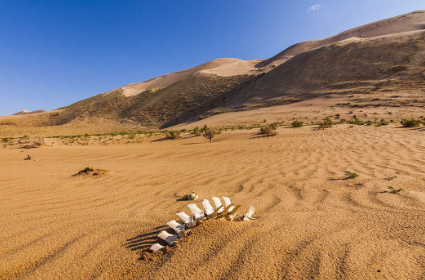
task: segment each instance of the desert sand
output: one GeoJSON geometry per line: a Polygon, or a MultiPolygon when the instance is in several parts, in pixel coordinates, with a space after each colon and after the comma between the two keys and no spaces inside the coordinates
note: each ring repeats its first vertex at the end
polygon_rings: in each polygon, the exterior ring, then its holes
{"type": "Polygon", "coordinates": [[[140,143],[80,146],[57,145],[46,139],[48,145],[37,149],[0,148],[0,279],[290,279],[423,279],[425,268],[425,193],[424,180],[425,156],[424,129],[406,129],[394,124],[385,127],[338,125],[321,132],[310,127],[295,128],[281,127],[275,137],[257,136],[257,130],[223,131],[211,145],[205,138],[186,134],[183,139],[163,141],[160,137],[145,138],[140,143]],[[188,211],[187,202],[177,200],[191,191],[198,193],[200,199],[228,195],[233,202],[243,205],[241,214],[251,205],[256,208],[255,221],[233,222],[223,220],[209,220],[165,254],[163,259],[142,260],[140,255],[155,242],[155,237],[168,221],[176,219],[175,212],[188,211]],[[108,170],[109,174],[99,177],[71,176],[87,166],[108,170]],[[358,173],[359,177],[346,180],[344,174],[347,170],[358,173]],[[390,194],[387,189],[388,185],[404,189],[398,194],[390,194]],[[29,153],[33,160],[23,160],[29,153]]]}

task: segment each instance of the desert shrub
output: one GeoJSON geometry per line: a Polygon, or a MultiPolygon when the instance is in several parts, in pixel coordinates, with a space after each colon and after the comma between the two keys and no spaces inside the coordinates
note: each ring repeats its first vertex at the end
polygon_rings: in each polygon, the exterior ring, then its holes
{"type": "Polygon", "coordinates": [[[356,118],[358,117],[354,116],[354,119],[349,122],[351,124],[359,125],[363,125],[366,123],[363,121],[356,118]]]}
{"type": "Polygon", "coordinates": [[[276,128],[277,130],[277,125],[275,124],[269,124],[264,127],[260,128],[260,134],[263,134],[269,136],[273,136],[277,135],[276,128]]]}
{"type": "Polygon", "coordinates": [[[404,189],[398,188],[400,189],[396,189],[392,186],[387,186],[387,187],[390,191],[391,192],[389,193],[396,194],[402,191],[404,189]]]}
{"type": "Polygon", "coordinates": [[[390,181],[398,177],[396,176],[389,176],[385,178],[386,180],[390,181]]]}
{"type": "Polygon", "coordinates": [[[302,121],[294,120],[296,121],[292,122],[291,126],[294,127],[302,127],[303,126],[303,122],[302,121]]]}
{"type": "Polygon", "coordinates": [[[201,134],[201,130],[197,127],[196,126],[193,130],[193,134],[196,136],[200,136],[201,134]]]}
{"type": "Polygon", "coordinates": [[[380,126],[388,125],[388,122],[383,119],[381,119],[382,120],[375,125],[380,126]]]}
{"type": "Polygon", "coordinates": [[[331,128],[333,124],[331,119],[330,118],[326,118],[323,123],[320,123],[319,125],[319,129],[323,129],[324,130],[326,128],[331,128]]]}
{"type": "Polygon", "coordinates": [[[12,138],[2,138],[2,142],[4,143],[8,143],[10,141],[14,139],[12,138]]]}
{"type": "Polygon", "coordinates": [[[353,179],[359,176],[357,173],[351,172],[350,171],[346,171],[345,173],[346,179],[353,179]]]}
{"type": "Polygon", "coordinates": [[[207,125],[203,125],[205,126],[200,130],[200,132],[204,132],[208,130],[208,126],[207,125]]]}
{"type": "Polygon", "coordinates": [[[214,128],[207,128],[203,133],[203,137],[204,137],[210,140],[210,144],[211,143],[213,142],[213,138],[218,134],[218,130],[217,130],[214,128]]]}
{"type": "Polygon", "coordinates": [[[412,119],[409,120],[405,119],[402,120],[401,123],[403,126],[404,127],[417,127],[421,124],[420,123],[419,121],[412,118],[412,119]]]}
{"type": "Polygon", "coordinates": [[[179,131],[175,131],[171,130],[171,131],[166,132],[166,139],[173,139],[171,140],[179,139],[181,135],[181,132],[179,131]]]}
{"type": "Polygon", "coordinates": [[[21,145],[21,148],[25,148],[29,149],[34,148],[38,148],[44,145],[44,136],[32,136],[28,137],[23,137],[17,140],[16,144],[21,145]]]}

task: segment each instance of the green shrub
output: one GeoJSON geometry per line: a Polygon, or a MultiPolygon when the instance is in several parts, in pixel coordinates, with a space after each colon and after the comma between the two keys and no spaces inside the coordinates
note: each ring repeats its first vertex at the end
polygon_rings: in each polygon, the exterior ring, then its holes
{"type": "Polygon", "coordinates": [[[400,189],[396,189],[392,186],[387,186],[387,187],[390,191],[391,192],[389,193],[396,194],[402,191],[404,189],[398,188],[400,189]]]}
{"type": "Polygon", "coordinates": [[[359,176],[357,173],[351,172],[350,171],[346,171],[345,173],[346,179],[353,179],[359,176]]]}
{"type": "Polygon", "coordinates": [[[204,132],[208,130],[208,126],[207,125],[203,125],[205,126],[200,130],[200,132],[204,132]]]}
{"type": "Polygon", "coordinates": [[[197,127],[195,127],[193,131],[193,134],[196,136],[200,136],[201,134],[201,130],[197,127]]]}
{"type": "Polygon", "coordinates": [[[326,128],[331,128],[333,124],[332,120],[330,118],[326,118],[323,123],[320,123],[319,125],[319,129],[323,129],[324,130],[326,128]]]}
{"type": "Polygon", "coordinates": [[[292,127],[302,127],[303,126],[303,122],[301,121],[295,120],[292,124],[291,123],[292,127]]]}
{"type": "Polygon", "coordinates": [[[419,121],[412,118],[412,119],[409,120],[405,119],[402,120],[401,123],[403,126],[404,127],[416,127],[420,126],[420,122],[419,121]]]}
{"type": "Polygon", "coordinates": [[[388,125],[388,122],[383,119],[381,119],[382,120],[375,125],[380,126],[388,125]]]}
{"type": "Polygon", "coordinates": [[[358,119],[356,118],[358,117],[354,116],[354,119],[349,122],[351,124],[360,125],[364,125],[365,123],[365,122],[358,119]]]}

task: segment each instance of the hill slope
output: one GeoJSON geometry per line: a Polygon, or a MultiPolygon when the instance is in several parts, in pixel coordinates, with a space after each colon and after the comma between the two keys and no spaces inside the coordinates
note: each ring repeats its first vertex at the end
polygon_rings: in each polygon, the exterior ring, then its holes
{"type": "MultiPolygon", "coordinates": [[[[204,116],[210,116],[218,113],[292,103],[318,97],[361,93],[366,95],[374,93],[376,99],[385,91],[398,92],[395,96],[409,98],[418,104],[425,102],[417,94],[424,87],[425,73],[425,10],[412,13],[358,27],[326,39],[301,43],[295,45],[267,60],[247,61],[236,59],[217,59],[193,68],[155,78],[141,83],[132,84],[81,101],[54,112],[33,117],[33,125],[55,125],[99,119],[117,122],[159,127],[171,126],[179,123],[195,121],[204,116]]],[[[386,106],[396,106],[398,98],[381,99],[379,105],[386,106]]],[[[362,96],[357,102],[368,102],[372,99],[362,96]]]]}

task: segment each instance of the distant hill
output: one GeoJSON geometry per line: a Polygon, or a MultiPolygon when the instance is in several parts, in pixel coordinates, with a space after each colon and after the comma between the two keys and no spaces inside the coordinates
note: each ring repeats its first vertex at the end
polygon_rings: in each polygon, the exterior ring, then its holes
{"type": "Polygon", "coordinates": [[[165,127],[184,122],[189,122],[223,112],[238,111],[297,102],[322,96],[331,97],[359,92],[378,94],[390,90],[398,93],[380,101],[380,106],[397,106],[398,97],[410,98],[415,102],[419,101],[414,95],[424,87],[425,77],[425,10],[411,13],[357,27],[326,39],[299,43],[266,60],[254,60],[248,61],[232,58],[217,59],[189,69],[162,76],[143,82],[128,85],[78,102],[50,113],[38,115],[34,118],[36,125],[55,125],[99,119],[119,123],[136,124],[146,126],[165,127]]]}
{"type": "Polygon", "coordinates": [[[15,115],[28,115],[41,113],[48,112],[45,110],[40,109],[40,110],[31,111],[25,110],[23,110],[19,112],[12,114],[15,115]]]}

